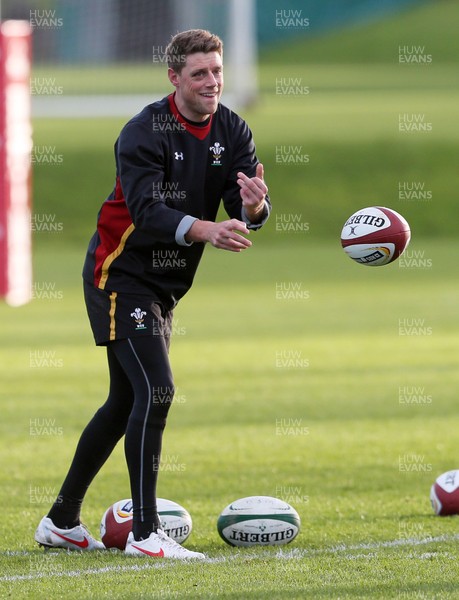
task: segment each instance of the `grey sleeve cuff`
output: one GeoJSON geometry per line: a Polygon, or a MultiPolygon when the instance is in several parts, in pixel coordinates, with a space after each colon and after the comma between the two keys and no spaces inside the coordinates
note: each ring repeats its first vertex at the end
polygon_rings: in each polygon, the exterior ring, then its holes
{"type": "Polygon", "coordinates": [[[193,242],[188,243],[185,239],[185,236],[188,232],[194,222],[199,219],[190,215],[186,215],[180,222],[176,230],[175,235],[175,240],[178,245],[185,246],[191,246],[193,242]]]}
{"type": "Polygon", "coordinates": [[[241,212],[241,216],[243,221],[245,222],[249,229],[257,229],[261,227],[265,224],[269,217],[270,213],[270,205],[265,201],[262,218],[260,222],[255,224],[251,222],[248,218],[244,207],[242,207],[241,212]]]}

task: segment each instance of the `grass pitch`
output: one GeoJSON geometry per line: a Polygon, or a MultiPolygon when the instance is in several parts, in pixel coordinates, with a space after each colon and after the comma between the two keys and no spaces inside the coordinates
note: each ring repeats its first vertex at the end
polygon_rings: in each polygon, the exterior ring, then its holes
{"type": "MultiPolygon", "coordinates": [[[[249,252],[234,256],[208,248],[195,286],[176,311],[171,355],[177,386],[177,403],[172,407],[165,437],[158,495],[180,502],[193,514],[194,530],[186,545],[204,551],[209,559],[202,564],[186,565],[127,558],[120,553],[74,554],[57,551],[43,552],[33,542],[34,528],[57,492],[82,428],[105,397],[107,382],[104,351],[93,346],[79,287],[81,252],[41,250],[37,254],[37,280],[46,281],[52,272],[56,285],[50,298],[43,294],[31,304],[13,311],[1,305],[2,331],[2,482],[0,495],[5,523],[0,550],[0,589],[5,597],[130,598],[457,598],[457,518],[435,518],[429,503],[429,487],[437,475],[458,465],[454,431],[459,424],[456,407],[457,367],[456,285],[451,276],[448,257],[458,248],[457,242],[427,242],[422,246],[431,266],[397,263],[376,269],[352,263],[338,245],[316,245],[304,234],[297,244],[273,246],[259,236],[249,252]],[[293,504],[302,518],[302,531],[292,545],[276,548],[233,549],[223,543],[216,530],[217,515],[230,501],[253,493],[282,497],[293,504]]],[[[121,444],[94,482],[85,503],[83,517],[95,534],[104,510],[114,501],[130,495],[121,444]]]]}
{"type": "MultiPolygon", "coordinates": [[[[449,35],[458,8],[450,1],[429,5],[393,21],[266,56],[260,71],[261,103],[244,114],[251,125],[273,198],[274,212],[264,231],[253,235],[254,247],[239,256],[207,249],[193,289],[176,310],[171,356],[178,391],[165,434],[159,495],[182,503],[193,516],[194,530],[186,545],[208,554],[206,562],[190,565],[127,558],[121,553],[74,554],[40,550],[33,541],[34,528],[58,492],[82,428],[106,396],[108,380],[103,349],[94,348],[79,283],[83,257],[98,209],[114,182],[112,146],[125,119],[42,121],[34,123],[35,300],[16,310],[0,304],[1,418],[0,423],[0,497],[4,524],[0,546],[0,596],[15,598],[373,598],[458,598],[458,519],[434,517],[429,501],[429,488],[438,474],[457,467],[458,412],[456,234],[458,84],[454,36],[449,35]],[[291,502],[302,518],[302,531],[293,543],[281,548],[235,549],[225,545],[216,531],[217,514],[233,499],[253,494],[274,495],[291,502]],[[373,269],[352,263],[339,246],[339,232],[346,218],[359,207],[383,203],[402,213],[412,225],[413,239],[406,255],[394,264],[373,269]],[[429,66],[398,65],[399,44],[423,45],[434,59],[429,66]],[[399,114],[420,115],[433,124],[431,132],[399,132],[399,114]],[[309,164],[279,165],[278,146],[301,152],[310,156],[309,164]],[[277,78],[311,87],[308,95],[277,94],[277,78]],[[431,197],[407,200],[400,197],[400,183],[422,187],[431,197]],[[283,230],[284,223],[294,225],[294,231],[283,230]]],[[[95,534],[105,508],[130,494],[121,444],[98,475],[85,500],[83,518],[95,534]]],[[[67,93],[98,91],[114,78],[97,76],[84,89],[77,72],[52,72],[67,93]]],[[[151,83],[140,71],[127,80],[131,92],[149,91],[151,83]]]]}

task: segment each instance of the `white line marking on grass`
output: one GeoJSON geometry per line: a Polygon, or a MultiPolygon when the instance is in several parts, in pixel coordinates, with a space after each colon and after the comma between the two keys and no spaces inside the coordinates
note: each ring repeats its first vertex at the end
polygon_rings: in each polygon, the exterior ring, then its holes
{"type": "Polygon", "coordinates": [[[4,581],[7,582],[33,580],[52,577],[78,577],[88,575],[96,575],[114,572],[125,572],[142,571],[157,568],[161,568],[166,565],[162,562],[158,562],[152,563],[147,563],[144,565],[137,565],[126,566],[120,565],[103,567],[91,569],[86,569],[67,571],[59,571],[53,572],[47,571],[42,573],[40,572],[22,575],[6,576],[0,577],[0,582],[4,581]]]}
{"type": "Polygon", "coordinates": [[[375,542],[361,543],[348,545],[344,544],[340,544],[329,548],[315,549],[302,549],[294,548],[286,551],[280,548],[278,554],[278,558],[300,558],[310,556],[325,554],[335,554],[355,551],[372,550],[387,548],[392,548],[410,546],[419,546],[434,543],[454,541],[459,541],[459,533],[452,535],[446,535],[434,537],[422,538],[402,538],[394,540],[375,542]]]}
{"type": "MultiPolygon", "coordinates": [[[[433,543],[459,541],[459,534],[424,538],[409,538],[386,541],[361,543],[348,545],[341,544],[327,548],[317,549],[304,549],[294,548],[287,550],[279,548],[277,552],[270,556],[265,552],[258,550],[250,554],[246,554],[236,550],[235,554],[228,556],[209,557],[203,560],[196,561],[200,564],[214,564],[227,562],[240,559],[251,560],[274,558],[288,560],[294,560],[327,554],[338,554],[342,553],[346,556],[356,558],[352,553],[356,551],[403,547],[421,546],[433,543]]],[[[177,565],[177,560],[163,561],[149,561],[144,564],[124,565],[117,565],[95,568],[66,571],[46,572],[38,572],[20,575],[8,575],[0,577],[0,582],[29,581],[52,577],[79,577],[89,575],[97,575],[114,572],[135,572],[167,567],[169,564],[177,565]]],[[[0,556],[36,556],[36,553],[24,551],[7,551],[0,553],[0,556]]],[[[374,551],[368,555],[360,554],[361,558],[377,556],[374,551]]],[[[183,561],[183,564],[191,564],[195,561],[183,561]]]]}

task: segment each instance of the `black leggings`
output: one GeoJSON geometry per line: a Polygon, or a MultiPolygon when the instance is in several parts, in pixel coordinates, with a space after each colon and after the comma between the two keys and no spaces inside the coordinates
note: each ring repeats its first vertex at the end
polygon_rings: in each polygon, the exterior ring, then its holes
{"type": "Polygon", "coordinates": [[[159,526],[156,503],[156,486],[161,452],[162,436],[174,392],[173,380],[168,357],[168,336],[157,335],[133,339],[116,340],[108,345],[107,352],[110,377],[110,387],[107,401],[95,414],[84,430],[79,441],[73,461],[58,498],[49,515],[58,527],[56,520],[64,518],[70,525],[79,521],[79,510],[85,494],[92,480],[110,455],[118,441],[125,435],[125,453],[129,474],[133,508],[133,532],[136,539],[145,538],[159,526]]]}

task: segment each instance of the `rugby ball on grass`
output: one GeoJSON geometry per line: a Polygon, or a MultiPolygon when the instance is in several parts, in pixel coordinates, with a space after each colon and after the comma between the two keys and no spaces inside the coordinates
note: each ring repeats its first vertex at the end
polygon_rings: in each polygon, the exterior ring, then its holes
{"type": "Polygon", "coordinates": [[[223,510],[218,518],[217,527],[219,534],[224,541],[232,546],[241,546],[246,547],[258,545],[283,545],[291,542],[298,534],[300,530],[300,517],[294,508],[287,503],[277,498],[266,496],[251,496],[234,501],[223,510]]]}
{"type": "Polygon", "coordinates": [[[375,206],[362,209],[351,215],[342,228],[341,237],[341,243],[345,253],[357,263],[370,266],[380,266],[388,264],[396,260],[405,250],[409,243],[411,235],[409,223],[398,212],[385,207],[375,206]]]}
{"type": "MultiPolygon", "coordinates": [[[[105,512],[101,520],[100,529],[101,540],[107,548],[117,548],[124,551],[128,536],[132,528],[132,520],[133,508],[131,499],[125,499],[117,502],[110,506],[105,512]]],[[[190,515],[186,509],[177,503],[166,499],[158,498],[157,503],[158,513],[162,528],[166,534],[181,545],[189,536],[192,530],[192,520],[190,515]]]]}
{"type": "Polygon", "coordinates": [[[459,470],[453,470],[444,473],[437,478],[431,488],[430,495],[431,504],[436,515],[443,516],[459,514],[459,470]]]}

